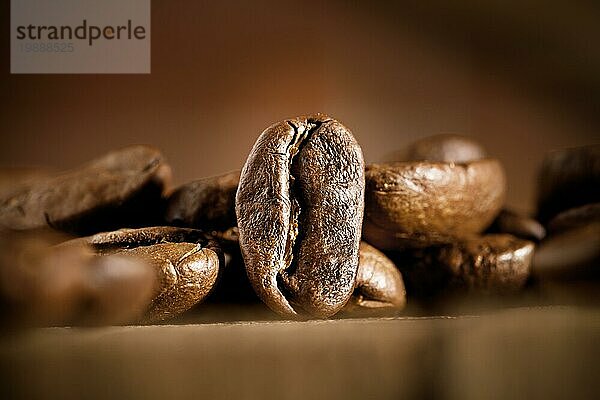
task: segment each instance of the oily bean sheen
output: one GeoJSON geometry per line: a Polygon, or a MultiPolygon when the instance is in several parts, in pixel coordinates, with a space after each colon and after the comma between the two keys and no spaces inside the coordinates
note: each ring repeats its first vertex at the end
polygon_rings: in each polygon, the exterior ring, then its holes
{"type": "Polygon", "coordinates": [[[523,287],[529,275],[534,248],[534,243],[505,234],[493,234],[459,240],[454,242],[422,249],[410,249],[392,256],[402,272],[410,295],[423,298],[432,297],[457,291],[478,294],[503,294],[518,291],[523,287]]]}
{"type": "Polygon", "coordinates": [[[133,146],[111,152],[72,171],[35,180],[6,196],[0,198],[0,227],[15,229],[28,229],[48,226],[76,234],[86,234],[128,226],[148,225],[156,216],[160,216],[161,198],[165,186],[170,177],[170,168],[165,164],[159,150],[146,146],[133,146]]]}
{"type": "Polygon", "coordinates": [[[349,299],[353,291],[358,265],[358,257],[364,201],[364,164],[361,149],[349,130],[337,121],[321,114],[307,117],[300,117],[274,124],[263,132],[253,147],[242,172],[236,199],[236,209],[240,238],[240,244],[250,281],[258,295],[269,307],[283,316],[291,317],[304,313],[318,317],[328,317],[339,311],[349,299]]]}
{"type": "Polygon", "coordinates": [[[564,149],[548,153],[545,158],[539,174],[538,209],[538,219],[545,224],[554,216],[561,211],[591,203],[600,202],[600,145],[588,146],[564,149]]]}
{"type": "Polygon", "coordinates": [[[346,311],[357,311],[365,309],[403,309],[406,303],[406,293],[401,274],[392,261],[381,252],[365,242],[361,242],[360,246],[359,265],[354,294],[344,309],[346,311]]]}
{"type": "Polygon", "coordinates": [[[482,146],[475,141],[465,136],[453,134],[442,134],[429,137],[416,141],[408,148],[407,155],[407,160],[415,160],[464,163],[484,158],[486,157],[486,153],[482,146]]]}
{"type": "Polygon", "coordinates": [[[382,250],[396,250],[408,247],[424,247],[434,243],[442,243],[481,232],[489,226],[500,210],[504,201],[506,189],[506,182],[503,168],[496,159],[482,159],[463,164],[420,161],[373,164],[366,167],[365,215],[364,219],[363,234],[366,241],[382,250]]]}
{"type": "Polygon", "coordinates": [[[151,227],[153,228],[126,229],[98,234],[77,240],[91,245],[99,255],[120,255],[134,258],[151,265],[157,274],[158,282],[152,302],[143,320],[147,322],[161,321],[181,314],[200,302],[207,296],[217,281],[219,266],[222,262],[222,254],[219,246],[202,232],[193,229],[166,227],[151,227]]]}
{"type": "Polygon", "coordinates": [[[240,171],[235,171],[223,175],[201,179],[186,184],[180,187],[169,196],[166,214],[166,221],[170,224],[198,228],[208,231],[215,230],[221,231],[237,225],[235,213],[235,197],[239,181],[240,171]]]}

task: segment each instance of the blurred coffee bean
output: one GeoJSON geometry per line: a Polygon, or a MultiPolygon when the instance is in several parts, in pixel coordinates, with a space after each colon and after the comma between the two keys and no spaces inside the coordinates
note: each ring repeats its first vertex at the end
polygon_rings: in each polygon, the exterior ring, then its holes
{"type": "Polygon", "coordinates": [[[506,182],[503,168],[496,159],[483,159],[463,164],[417,161],[367,165],[366,169],[365,210],[363,230],[363,236],[366,241],[382,250],[397,250],[409,247],[426,247],[432,244],[449,242],[455,239],[479,233],[489,226],[503,205],[506,191],[506,182]]]}
{"type": "Polygon", "coordinates": [[[451,134],[441,134],[421,139],[411,144],[407,151],[406,160],[419,161],[445,162],[464,163],[486,158],[486,152],[480,144],[466,136],[451,134]]]}
{"type": "Polygon", "coordinates": [[[600,276],[600,220],[590,221],[586,224],[570,224],[563,220],[564,228],[569,227],[568,229],[562,229],[551,233],[540,245],[536,250],[533,265],[533,272],[535,276],[544,279],[581,280],[597,280],[600,276]]]}
{"type": "Polygon", "coordinates": [[[600,222],[600,203],[591,203],[593,204],[588,204],[561,212],[551,219],[547,226],[548,226],[548,232],[552,234],[583,226],[593,222],[600,222]]]}
{"type": "Polygon", "coordinates": [[[51,173],[49,169],[37,167],[0,167],[0,198],[6,197],[24,187],[49,176],[51,173]]]}
{"type": "Polygon", "coordinates": [[[392,261],[381,252],[365,242],[360,243],[359,265],[354,293],[350,300],[345,306],[344,311],[355,312],[364,309],[394,309],[399,310],[405,307],[406,301],[406,293],[401,274],[392,261]]]}
{"type": "Polygon", "coordinates": [[[296,118],[277,123],[266,129],[257,140],[242,171],[236,199],[236,210],[240,236],[240,244],[250,281],[260,298],[273,310],[285,317],[294,317],[303,313],[317,317],[327,317],[336,313],[346,304],[353,292],[358,266],[358,257],[364,201],[364,164],[361,149],[350,131],[339,122],[324,115],[318,114],[313,116],[296,118]]]}
{"type": "Polygon", "coordinates": [[[235,213],[235,197],[239,181],[240,171],[235,171],[223,175],[202,179],[185,184],[174,191],[169,197],[165,216],[167,223],[180,226],[200,228],[206,231],[219,230],[224,230],[237,225],[235,213]]]}
{"type": "Polygon", "coordinates": [[[170,168],[164,162],[162,155],[155,149],[145,146],[133,146],[109,153],[74,170],[34,181],[0,199],[0,226],[13,229],[28,229],[48,226],[74,234],[86,234],[128,226],[139,226],[151,224],[161,218],[163,205],[162,195],[170,177],[170,168]]]}
{"type": "Polygon", "coordinates": [[[492,224],[487,230],[487,233],[504,233],[511,234],[519,238],[538,242],[544,238],[546,234],[546,230],[539,222],[532,218],[530,218],[516,212],[504,208],[498,215],[492,224]]]}
{"type": "Polygon", "coordinates": [[[25,232],[4,231],[0,235],[0,294],[2,306],[2,319],[9,325],[43,326],[62,325],[70,323],[76,315],[80,306],[81,288],[84,272],[82,266],[88,263],[92,256],[90,250],[83,245],[66,249],[54,249],[53,245],[63,240],[65,236],[49,231],[25,232]]]}
{"type": "Polygon", "coordinates": [[[552,152],[546,155],[539,174],[538,205],[538,218],[542,223],[546,223],[554,216],[562,211],[587,204],[600,202],[600,144],[581,147],[564,149],[552,152]]]}
{"type": "Polygon", "coordinates": [[[128,255],[109,255],[111,256],[94,257],[88,264],[83,285],[85,295],[83,305],[75,322],[78,325],[110,325],[136,323],[143,318],[152,300],[155,288],[157,286],[156,275],[150,263],[138,258],[128,255]]]}
{"type": "Polygon", "coordinates": [[[118,257],[107,257],[101,260],[95,257],[91,249],[83,242],[72,243],[68,245],[57,244],[66,238],[62,235],[48,231],[22,231],[0,233],[0,298],[3,319],[11,326],[47,326],[119,324],[136,322],[145,310],[151,299],[155,276],[149,266],[135,260],[118,257]]]}
{"type": "Polygon", "coordinates": [[[134,258],[152,266],[159,282],[155,287],[152,301],[143,319],[146,322],[157,322],[180,315],[202,301],[214,287],[219,273],[219,267],[223,262],[221,250],[216,242],[201,231],[192,229],[167,227],[153,227],[136,229],[122,229],[117,231],[101,233],[74,241],[87,243],[100,255],[120,255],[134,258]]]}
{"type": "Polygon", "coordinates": [[[390,254],[402,273],[409,295],[421,298],[434,298],[447,294],[467,294],[492,295],[513,293],[522,289],[529,275],[534,248],[533,243],[505,234],[496,234],[457,240],[456,242],[419,249],[410,249],[390,254]]]}

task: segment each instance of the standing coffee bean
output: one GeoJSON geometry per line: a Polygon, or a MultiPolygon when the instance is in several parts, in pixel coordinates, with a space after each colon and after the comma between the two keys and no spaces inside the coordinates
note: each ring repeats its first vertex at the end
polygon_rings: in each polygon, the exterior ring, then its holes
{"type": "Polygon", "coordinates": [[[321,114],[307,117],[300,117],[274,124],[263,132],[253,147],[242,172],[236,199],[236,211],[240,235],[240,244],[250,281],[258,295],[269,307],[283,316],[290,317],[305,313],[318,317],[328,317],[339,311],[346,303],[353,292],[358,265],[358,257],[364,201],[364,164],[361,149],[349,130],[337,121],[321,114]]]}
{"type": "Polygon", "coordinates": [[[206,231],[216,230],[221,231],[237,225],[235,213],[235,197],[239,181],[240,171],[235,171],[219,176],[206,178],[191,182],[180,187],[171,194],[168,200],[166,212],[166,221],[170,224],[202,229],[206,231]]]}
{"type": "Polygon", "coordinates": [[[397,250],[408,247],[424,247],[431,244],[448,242],[455,239],[479,233],[489,226],[500,210],[504,201],[506,189],[506,182],[504,172],[499,162],[493,159],[483,159],[462,164],[420,161],[373,164],[366,167],[365,212],[363,234],[366,241],[382,250],[397,250]]]}
{"type": "Polygon", "coordinates": [[[600,145],[593,145],[581,147],[564,149],[547,154],[540,171],[539,176],[538,205],[538,219],[545,224],[554,216],[560,212],[568,209],[591,203],[600,202],[600,145]]]}
{"type": "Polygon", "coordinates": [[[354,294],[343,310],[353,312],[368,309],[403,309],[406,303],[406,294],[401,274],[392,261],[381,252],[365,242],[360,242],[360,250],[359,265],[354,294]]]}
{"type": "Polygon", "coordinates": [[[165,186],[170,178],[170,168],[164,163],[162,155],[155,149],[145,146],[133,146],[109,153],[75,170],[34,181],[18,190],[0,199],[0,227],[15,229],[29,229],[50,226],[57,229],[76,234],[86,234],[128,226],[136,226],[152,224],[162,213],[162,194],[165,186]]]}
{"type": "Polygon", "coordinates": [[[222,262],[222,254],[219,246],[202,232],[192,229],[165,227],[152,227],[154,228],[126,229],[98,234],[88,237],[75,240],[91,245],[99,255],[120,255],[135,258],[151,265],[157,274],[158,282],[152,302],[143,320],[147,322],[157,322],[179,315],[202,301],[209,293],[217,281],[219,266],[222,262]]]}
{"type": "Polygon", "coordinates": [[[486,158],[486,153],[482,146],[475,141],[465,136],[453,134],[442,134],[424,138],[417,141],[410,145],[407,152],[407,160],[418,161],[448,162],[465,163],[479,159],[486,158]]]}

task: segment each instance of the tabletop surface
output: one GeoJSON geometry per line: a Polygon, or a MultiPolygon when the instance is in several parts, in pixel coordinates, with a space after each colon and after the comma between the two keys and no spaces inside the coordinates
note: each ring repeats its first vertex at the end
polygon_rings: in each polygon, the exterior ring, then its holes
{"type": "Polygon", "coordinates": [[[2,337],[0,341],[0,360],[2,368],[2,398],[222,398],[398,398],[402,397],[466,399],[497,398],[593,398],[600,394],[597,363],[600,355],[600,313],[597,308],[563,307],[506,308],[479,316],[463,316],[371,318],[297,322],[285,321],[240,322],[91,328],[54,328],[36,329],[2,337]]]}

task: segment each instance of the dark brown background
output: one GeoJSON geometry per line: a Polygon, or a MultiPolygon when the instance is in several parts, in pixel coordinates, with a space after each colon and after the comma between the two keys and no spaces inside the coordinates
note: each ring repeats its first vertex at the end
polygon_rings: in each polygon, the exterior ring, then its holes
{"type": "Polygon", "coordinates": [[[1,5],[3,22],[0,125],[0,164],[5,166],[40,165],[69,168],[110,149],[133,143],[151,143],[162,149],[174,167],[176,184],[240,167],[258,134],[268,125],[283,118],[318,111],[326,112],[350,126],[362,146],[367,161],[390,159],[397,150],[415,138],[443,132],[472,134],[504,162],[510,182],[509,203],[522,209],[532,209],[534,174],[544,152],[554,148],[598,142],[600,91],[600,13],[593,2],[567,2],[560,6],[544,1],[464,1],[449,5],[444,2],[376,2],[259,1],[226,3],[169,0],[152,2],[152,73],[148,75],[9,75],[9,1],[1,5]]]}

